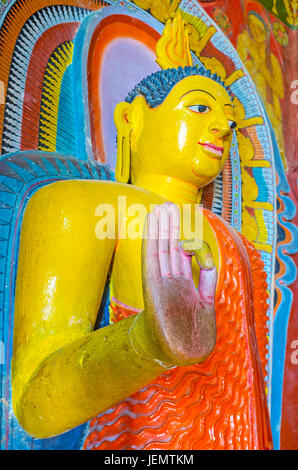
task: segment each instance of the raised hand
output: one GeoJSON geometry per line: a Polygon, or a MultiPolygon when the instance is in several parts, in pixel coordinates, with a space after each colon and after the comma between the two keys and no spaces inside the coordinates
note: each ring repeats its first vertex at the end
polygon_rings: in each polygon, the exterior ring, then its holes
{"type": "Polygon", "coordinates": [[[214,300],[217,276],[210,249],[207,244],[198,240],[179,242],[180,224],[179,212],[176,206],[170,202],[156,207],[147,217],[146,237],[143,241],[142,258],[142,266],[143,290],[146,321],[149,329],[156,337],[160,347],[169,364],[176,365],[185,365],[203,361],[213,350],[216,340],[216,326],[214,300]],[[194,285],[191,267],[191,258],[194,254],[201,268],[198,289],[194,285]]]}

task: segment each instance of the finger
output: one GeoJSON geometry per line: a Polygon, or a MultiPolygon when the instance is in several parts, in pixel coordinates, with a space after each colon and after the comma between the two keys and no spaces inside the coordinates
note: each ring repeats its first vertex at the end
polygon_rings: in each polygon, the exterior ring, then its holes
{"type": "Polygon", "coordinates": [[[210,248],[207,242],[203,241],[198,241],[198,246],[194,248],[194,253],[197,261],[201,268],[208,269],[212,269],[214,266],[214,262],[211,249],[210,248]]]}
{"type": "Polygon", "coordinates": [[[192,239],[190,240],[185,240],[180,243],[180,244],[182,251],[182,262],[183,272],[184,276],[188,278],[189,279],[193,279],[192,272],[192,257],[195,253],[195,251],[201,247],[202,243],[202,241],[196,239],[192,239]]]}
{"type": "Polygon", "coordinates": [[[214,299],[215,295],[217,280],[217,272],[209,245],[205,242],[203,242],[202,247],[198,250],[196,250],[195,255],[197,261],[200,267],[200,271],[198,291],[201,299],[208,303],[214,303],[214,299]]]}
{"type": "Polygon", "coordinates": [[[201,299],[204,303],[214,304],[216,290],[217,280],[217,271],[215,266],[211,269],[201,268],[200,272],[199,281],[198,292],[201,299]]]}
{"type": "Polygon", "coordinates": [[[186,254],[181,248],[181,263],[183,276],[188,279],[189,279],[193,280],[192,269],[191,265],[192,259],[192,255],[190,255],[186,254]]]}
{"type": "Polygon", "coordinates": [[[169,216],[169,222],[170,252],[171,268],[173,275],[183,275],[182,267],[182,263],[181,252],[179,241],[180,235],[180,215],[178,207],[174,204],[168,205],[169,216]]]}
{"type": "Polygon", "coordinates": [[[160,279],[161,277],[160,267],[159,260],[158,243],[159,231],[159,224],[157,215],[154,213],[148,213],[145,220],[144,230],[144,234],[142,246],[142,255],[143,277],[148,280],[153,279],[160,279]]]}
{"type": "Polygon", "coordinates": [[[161,206],[157,206],[154,210],[158,213],[159,229],[158,249],[159,255],[159,260],[161,276],[165,276],[166,277],[172,275],[170,254],[169,231],[169,213],[166,205],[161,206]]]}

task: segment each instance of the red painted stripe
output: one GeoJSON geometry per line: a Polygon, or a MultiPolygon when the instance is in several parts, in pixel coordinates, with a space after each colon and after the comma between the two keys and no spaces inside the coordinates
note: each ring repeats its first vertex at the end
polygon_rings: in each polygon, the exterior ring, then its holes
{"type": "Polygon", "coordinates": [[[88,74],[89,80],[88,85],[90,124],[94,159],[97,160],[105,161],[103,144],[101,115],[100,94],[98,84],[101,83],[101,65],[106,47],[116,38],[123,37],[129,37],[137,40],[143,43],[155,52],[156,43],[160,37],[159,33],[138,19],[123,15],[112,15],[102,20],[94,31],[88,55],[88,74]],[[94,115],[97,119],[91,119],[94,115]]]}
{"type": "Polygon", "coordinates": [[[39,125],[42,87],[45,71],[49,60],[52,53],[60,44],[73,39],[79,25],[78,21],[59,25],[56,25],[44,32],[35,44],[29,64],[26,79],[23,108],[22,128],[21,137],[21,150],[38,150],[39,125]]]}

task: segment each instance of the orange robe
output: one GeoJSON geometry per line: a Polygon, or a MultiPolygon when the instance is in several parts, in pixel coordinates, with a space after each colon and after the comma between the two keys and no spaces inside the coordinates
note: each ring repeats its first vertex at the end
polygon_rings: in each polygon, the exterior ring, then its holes
{"type": "MultiPolygon", "coordinates": [[[[116,406],[91,421],[89,434],[84,445],[84,449],[117,450],[130,450],[143,449],[148,450],[251,449],[272,449],[271,431],[263,378],[266,374],[267,337],[267,289],[266,278],[261,257],[249,242],[215,215],[205,209],[205,213],[217,236],[221,257],[221,264],[216,293],[216,307],[217,341],[213,352],[205,362],[187,367],[178,367],[167,371],[148,385],[116,406]]],[[[112,303],[114,321],[118,321],[136,312],[112,303]]]]}

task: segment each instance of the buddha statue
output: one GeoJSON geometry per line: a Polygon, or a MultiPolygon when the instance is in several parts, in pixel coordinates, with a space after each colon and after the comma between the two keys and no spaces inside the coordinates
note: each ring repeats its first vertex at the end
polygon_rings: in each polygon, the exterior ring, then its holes
{"type": "Polygon", "coordinates": [[[22,224],[16,288],[12,383],[14,412],[21,426],[31,435],[38,438],[56,436],[92,419],[85,448],[112,449],[271,449],[270,427],[254,322],[254,311],[258,306],[258,299],[252,293],[253,267],[263,268],[253,247],[222,220],[207,210],[200,209],[202,224],[199,233],[194,232],[194,221],[203,188],[220,173],[227,159],[236,122],[231,93],[216,76],[208,76],[194,65],[155,72],[135,87],[124,102],[117,104],[114,115],[118,138],[116,182],[68,180],[56,182],[43,187],[33,194],[27,206],[22,224]],[[107,327],[96,329],[97,316],[107,277],[111,283],[110,308],[113,322],[107,327]],[[119,199],[129,207],[145,208],[139,220],[139,232],[145,236],[131,237],[128,232],[129,213],[119,209],[119,199]],[[179,235],[184,221],[184,204],[191,208],[189,232],[196,235],[190,239],[179,235]],[[106,210],[106,237],[100,236],[102,210],[106,210]]]}

